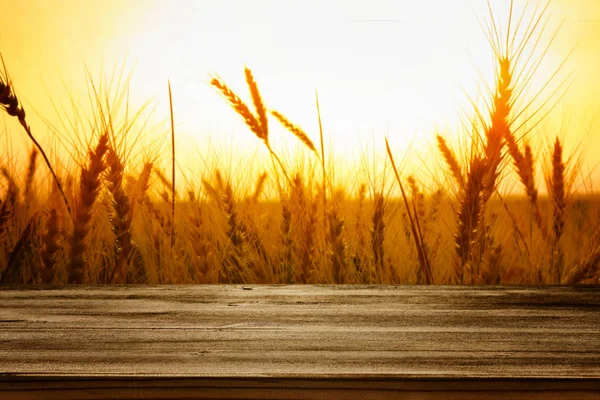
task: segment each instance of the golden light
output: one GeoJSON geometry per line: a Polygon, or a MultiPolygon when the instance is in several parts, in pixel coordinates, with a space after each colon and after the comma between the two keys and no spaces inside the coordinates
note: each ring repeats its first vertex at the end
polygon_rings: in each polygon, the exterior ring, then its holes
{"type": "MultiPolygon", "coordinates": [[[[68,103],[60,76],[76,98],[86,99],[86,77],[83,71],[83,61],[94,78],[123,64],[134,66],[130,86],[130,100],[133,106],[156,99],[156,121],[168,121],[167,79],[173,86],[180,164],[190,169],[210,141],[217,148],[229,148],[232,141],[241,153],[261,153],[260,144],[208,83],[211,74],[217,74],[245,99],[249,100],[243,76],[244,64],[252,69],[268,107],[278,110],[305,129],[315,142],[319,139],[315,105],[315,89],[319,92],[327,143],[347,166],[359,164],[365,141],[380,145],[382,155],[384,134],[397,152],[431,150],[435,132],[440,129],[448,136],[458,132],[465,117],[462,110],[471,111],[468,98],[479,99],[484,91],[484,81],[493,86],[494,66],[490,46],[479,23],[487,19],[487,1],[468,0],[442,1],[403,1],[383,0],[368,2],[326,1],[151,1],[131,0],[96,3],[73,1],[33,1],[15,2],[2,6],[10,26],[0,39],[0,47],[17,88],[30,106],[51,121],[55,117],[46,92],[53,93],[53,103],[68,103]]],[[[600,15],[596,1],[580,1],[576,7],[566,0],[552,2],[553,19],[570,18],[538,74],[532,85],[540,87],[578,38],[568,34],[576,31],[572,21],[584,15],[600,15]]],[[[585,98],[591,116],[600,108],[590,93],[599,94],[600,78],[590,76],[583,86],[580,79],[574,85],[578,99],[585,98]]],[[[301,145],[272,120],[274,144],[292,155],[301,145]]],[[[491,1],[492,9],[502,25],[508,11],[508,1],[491,1]]],[[[564,70],[589,69],[577,51],[564,70]]],[[[586,44],[587,57],[599,60],[598,40],[586,44]]],[[[409,169],[421,170],[425,153],[415,158],[409,169]]],[[[42,137],[47,133],[42,122],[32,123],[42,137]]]]}

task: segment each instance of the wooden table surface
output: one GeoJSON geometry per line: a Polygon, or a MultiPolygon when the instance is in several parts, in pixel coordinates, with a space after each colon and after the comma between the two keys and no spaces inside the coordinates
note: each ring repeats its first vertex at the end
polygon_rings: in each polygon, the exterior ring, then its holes
{"type": "Polygon", "coordinates": [[[455,398],[600,399],[600,287],[519,287],[265,286],[205,286],[0,288],[0,399],[141,398],[297,398],[451,399],[455,398]]]}

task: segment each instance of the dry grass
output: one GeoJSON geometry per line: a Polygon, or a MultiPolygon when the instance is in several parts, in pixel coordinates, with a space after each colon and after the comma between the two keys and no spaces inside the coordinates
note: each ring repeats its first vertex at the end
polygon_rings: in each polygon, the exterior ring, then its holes
{"type": "Polygon", "coordinates": [[[89,134],[97,138],[88,152],[74,157],[79,168],[66,171],[60,180],[51,168],[52,185],[45,185],[36,161],[39,154],[51,167],[43,150],[35,140],[5,69],[0,76],[0,104],[7,115],[17,119],[35,145],[23,170],[0,164],[0,283],[286,283],[483,284],[598,283],[600,278],[600,199],[594,195],[576,197],[571,189],[573,164],[565,155],[564,143],[557,139],[548,151],[550,159],[543,163],[549,195],[544,197],[537,184],[535,155],[522,127],[530,103],[519,101],[538,63],[522,55],[527,43],[535,40],[536,27],[543,26],[544,8],[529,25],[523,22],[523,39],[518,39],[517,28],[503,30],[506,36],[500,37],[492,15],[487,31],[496,61],[496,78],[484,108],[474,108],[470,148],[453,149],[443,135],[436,135],[437,146],[453,187],[427,187],[412,176],[404,176],[388,143],[384,142],[395,182],[369,172],[372,182],[356,182],[341,189],[334,184],[332,166],[326,163],[320,105],[316,96],[320,150],[307,132],[279,112],[269,108],[249,67],[243,70],[251,102],[246,103],[217,76],[210,83],[268,151],[274,168],[255,177],[232,175],[219,165],[209,165],[189,181],[186,197],[175,191],[174,104],[171,98],[172,174],[165,173],[156,159],[148,157],[141,163],[130,163],[120,136],[129,132],[115,130],[110,115],[100,108],[94,120],[102,121],[89,134]],[[310,151],[310,160],[296,167],[275,152],[270,142],[269,117],[275,118],[310,151]],[[500,191],[504,180],[517,182],[524,192],[520,198],[500,191]]]}

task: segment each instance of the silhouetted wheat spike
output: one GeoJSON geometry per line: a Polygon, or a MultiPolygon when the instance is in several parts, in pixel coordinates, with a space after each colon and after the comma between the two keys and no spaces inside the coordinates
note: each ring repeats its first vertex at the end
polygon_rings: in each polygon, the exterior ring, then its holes
{"type": "Polygon", "coordinates": [[[436,137],[438,143],[438,147],[440,150],[450,170],[460,189],[463,190],[465,186],[464,178],[462,172],[461,168],[454,153],[448,146],[445,140],[439,133],[436,137]]]}
{"type": "Polygon", "coordinates": [[[111,221],[113,231],[115,235],[115,267],[110,278],[110,283],[143,283],[141,282],[126,282],[128,272],[128,267],[133,249],[131,224],[132,220],[132,211],[130,199],[123,189],[123,182],[124,164],[112,147],[107,150],[107,163],[108,169],[107,186],[113,198],[112,204],[115,213],[111,221]]]}
{"type": "Polygon", "coordinates": [[[76,211],[73,222],[73,234],[71,242],[70,257],[68,269],[68,283],[73,284],[78,284],[83,283],[86,265],[86,260],[85,255],[87,248],[87,238],[90,228],[90,222],[92,217],[93,207],[99,191],[101,181],[100,176],[106,167],[103,159],[105,154],[108,149],[108,135],[104,134],[100,138],[95,150],[89,152],[90,161],[88,166],[82,169],[80,183],[80,192],[76,211]]]}
{"type": "Polygon", "coordinates": [[[277,111],[271,111],[271,113],[284,127],[301,141],[312,151],[318,156],[319,156],[314,144],[305,132],[298,126],[290,122],[287,118],[277,111]]]}
{"type": "Polygon", "coordinates": [[[551,186],[550,190],[553,209],[553,227],[554,239],[553,246],[552,269],[551,273],[554,278],[556,283],[560,283],[561,279],[563,263],[563,254],[560,245],[560,239],[563,233],[565,222],[566,194],[565,196],[565,166],[562,155],[563,149],[559,139],[556,137],[552,158],[552,169],[551,186]]]}
{"type": "Polygon", "coordinates": [[[532,208],[535,222],[545,238],[547,237],[547,230],[542,218],[538,202],[538,191],[535,184],[533,156],[530,145],[525,145],[524,153],[519,149],[513,134],[508,129],[505,139],[509,153],[515,165],[520,180],[524,187],[532,208]]]}
{"type": "Polygon", "coordinates": [[[0,72],[0,107],[9,115],[17,118],[20,124],[26,132],[29,137],[40,152],[45,162],[51,173],[69,213],[71,215],[71,209],[63,189],[55,173],[45,152],[33,135],[31,129],[26,120],[26,114],[24,108],[20,106],[19,101],[11,85],[3,58],[0,54],[0,60],[2,63],[3,71],[0,72]]]}
{"type": "Polygon", "coordinates": [[[482,215],[483,203],[482,191],[483,189],[483,177],[486,172],[486,165],[485,161],[479,158],[474,158],[471,162],[470,169],[467,176],[467,181],[464,196],[461,202],[457,218],[457,232],[455,236],[456,251],[459,257],[459,263],[455,265],[455,270],[456,278],[458,283],[464,283],[464,268],[472,268],[472,247],[476,239],[478,229],[482,215]]]}

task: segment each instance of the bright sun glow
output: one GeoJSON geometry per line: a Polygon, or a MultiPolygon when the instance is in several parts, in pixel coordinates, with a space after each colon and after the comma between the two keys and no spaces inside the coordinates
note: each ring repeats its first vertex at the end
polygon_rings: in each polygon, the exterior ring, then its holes
{"type": "MultiPolygon", "coordinates": [[[[154,1],[130,0],[105,2],[101,7],[90,2],[33,2],[27,7],[11,4],[8,9],[23,21],[16,33],[28,38],[23,41],[3,36],[0,45],[18,88],[33,108],[50,121],[55,116],[43,87],[50,92],[55,103],[64,104],[67,98],[58,76],[65,80],[70,93],[81,99],[87,97],[82,60],[94,78],[124,64],[131,71],[130,102],[137,105],[156,99],[156,120],[168,121],[167,79],[172,81],[180,160],[189,170],[210,141],[214,147],[248,154],[247,161],[262,151],[260,143],[208,83],[211,75],[218,75],[245,99],[250,101],[242,72],[245,65],[252,69],[267,107],[280,111],[306,131],[313,140],[319,140],[315,103],[315,89],[319,94],[327,144],[346,165],[353,165],[364,158],[367,144],[382,154],[384,134],[398,152],[415,151],[408,159],[414,159],[413,171],[423,167],[423,160],[432,148],[436,130],[452,136],[465,120],[464,111],[472,112],[469,100],[487,96],[484,83],[493,84],[495,65],[482,25],[488,23],[487,2],[478,0],[434,1],[407,1],[382,0],[367,2],[330,1],[204,0],[154,1]],[[27,34],[22,24],[37,22],[40,35],[27,34]]],[[[539,87],[560,63],[578,38],[561,35],[531,84],[539,87]]],[[[596,2],[579,2],[579,14],[555,0],[552,10],[556,14],[547,30],[551,34],[561,19],[580,16],[596,2]]],[[[273,120],[273,143],[291,153],[301,146],[273,120]]],[[[508,1],[491,1],[495,14],[501,20],[508,13],[508,1]]],[[[575,79],[573,91],[598,91],[598,77],[587,86],[575,79]]],[[[599,108],[595,102],[586,112],[588,125],[599,108]]],[[[584,40],[584,57],[599,57],[589,46],[584,40]]],[[[562,33],[576,32],[569,19],[562,29],[562,33]]],[[[570,73],[580,66],[570,63],[563,69],[570,73]]],[[[554,88],[565,77],[558,76],[554,88]]],[[[579,29],[579,37],[588,37],[579,29]]],[[[516,1],[518,11],[523,3],[516,1]]]]}

